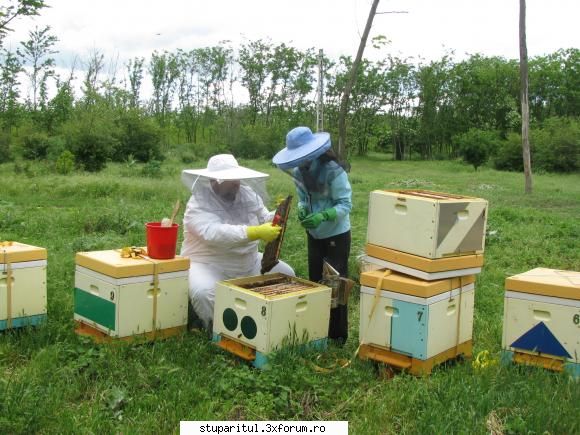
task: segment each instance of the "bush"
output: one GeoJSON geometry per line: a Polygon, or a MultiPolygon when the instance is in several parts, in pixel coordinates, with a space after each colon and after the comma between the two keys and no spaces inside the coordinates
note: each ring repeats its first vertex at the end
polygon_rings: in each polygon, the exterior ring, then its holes
{"type": "Polygon", "coordinates": [[[55,169],[57,173],[64,175],[71,173],[74,167],[75,159],[74,155],[69,151],[65,149],[55,162],[55,169]]]}
{"type": "Polygon", "coordinates": [[[30,134],[23,138],[22,147],[22,155],[25,159],[32,160],[41,160],[46,158],[48,153],[49,145],[49,140],[48,135],[44,133],[35,132],[30,134]]]}
{"type": "Polygon", "coordinates": [[[157,178],[161,176],[161,162],[156,160],[150,160],[149,162],[144,165],[141,171],[141,174],[146,177],[155,178],[157,178]]]}
{"type": "Polygon", "coordinates": [[[453,142],[458,146],[460,154],[464,161],[474,166],[475,170],[486,162],[491,154],[496,150],[499,139],[497,134],[492,131],[476,129],[471,129],[465,133],[457,135],[453,137],[453,142]]]}
{"type": "Polygon", "coordinates": [[[11,161],[12,159],[10,147],[10,136],[4,132],[0,132],[0,163],[5,163],[11,161]]]}
{"type": "Polygon", "coordinates": [[[142,117],[137,112],[130,112],[121,116],[117,121],[118,126],[117,139],[117,143],[114,148],[112,158],[116,161],[121,162],[126,161],[128,156],[131,154],[136,161],[145,163],[151,160],[162,160],[163,158],[160,149],[160,143],[161,137],[159,129],[152,120],[142,117]]]}
{"type": "Polygon", "coordinates": [[[75,156],[76,162],[84,169],[91,172],[97,172],[105,168],[115,142],[114,138],[105,132],[95,131],[91,131],[87,129],[83,129],[75,134],[71,139],[70,149],[75,156]]]}
{"type": "Polygon", "coordinates": [[[523,157],[521,140],[521,136],[516,133],[509,133],[505,141],[501,141],[494,157],[494,168],[499,170],[516,171],[523,172],[523,157]]]}
{"type": "Polygon", "coordinates": [[[533,130],[531,134],[531,141],[534,145],[535,154],[534,157],[535,168],[553,172],[572,172],[577,171],[580,167],[580,120],[569,118],[551,118],[544,121],[542,128],[537,130],[533,130]]]}

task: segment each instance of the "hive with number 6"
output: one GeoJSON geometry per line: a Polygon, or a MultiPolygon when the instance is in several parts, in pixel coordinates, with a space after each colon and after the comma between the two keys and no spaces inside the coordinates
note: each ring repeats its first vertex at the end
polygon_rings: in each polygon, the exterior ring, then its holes
{"type": "Polygon", "coordinates": [[[268,354],[289,345],[312,346],[324,349],[327,340],[331,298],[331,289],[324,285],[277,273],[236,279],[218,282],[216,287],[213,328],[213,341],[222,348],[250,362],[255,366],[261,368],[268,364],[268,354]]]}
{"type": "Polygon", "coordinates": [[[580,272],[542,268],[536,268],[529,271],[507,278],[505,283],[504,316],[502,343],[502,361],[507,364],[512,362],[539,366],[558,371],[564,371],[580,379],[580,272]]]}

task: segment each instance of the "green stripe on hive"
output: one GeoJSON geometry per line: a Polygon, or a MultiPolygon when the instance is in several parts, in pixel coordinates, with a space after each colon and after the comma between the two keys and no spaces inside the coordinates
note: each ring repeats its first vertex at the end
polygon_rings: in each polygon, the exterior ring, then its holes
{"type": "Polygon", "coordinates": [[[112,302],[87,292],[79,288],[75,288],[74,303],[74,312],[77,314],[95,322],[100,325],[112,330],[116,330],[115,317],[115,304],[112,302]]]}

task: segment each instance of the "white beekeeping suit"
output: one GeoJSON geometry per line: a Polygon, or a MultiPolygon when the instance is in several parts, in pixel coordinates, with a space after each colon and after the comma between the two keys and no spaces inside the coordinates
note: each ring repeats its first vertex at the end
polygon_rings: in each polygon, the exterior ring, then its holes
{"type": "MultiPolygon", "coordinates": [[[[216,281],[260,274],[262,254],[258,252],[258,247],[261,230],[270,231],[271,225],[261,225],[272,221],[274,212],[269,212],[264,205],[265,189],[265,180],[268,174],[241,167],[232,155],[222,154],[209,159],[207,168],[196,170],[183,170],[182,181],[191,191],[191,196],[188,202],[183,220],[184,234],[181,255],[190,257],[189,286],[189,297],[194,310],[207,329],[212,322],[216,281]],[[253,235],[252,231],[257,231],[259,236],[253,235]]],[[[281,260],[271,273],[279,272],[294,276],[294,270],[281,260]]]]}

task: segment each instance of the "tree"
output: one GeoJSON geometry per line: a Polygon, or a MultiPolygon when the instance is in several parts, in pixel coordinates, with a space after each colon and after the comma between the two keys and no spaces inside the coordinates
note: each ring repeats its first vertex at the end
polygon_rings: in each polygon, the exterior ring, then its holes
{"type": "Polygon", "coordinates": [[[356,57],[352,65],[350,73],[350,77],[345,87],[341,102],[338,125],[339,133],[339,137],[337,151],[338,156],[340,160],[345,160],[346,156],[346,115],[347,115],[349,99],[351,91],[356,81],[357,75],[357,71],[359,67],[369,34],[379,1],[380,0],[373,0],[367,21],[359,46],[356,57]]]}
{"type": "Polygon", "coordinates": [[[20,16],[34,16],[39,15],[39,11],[47,6],[44,0],[8,0],[6,5],[0,5],[0,47],[6,34],[12,30],[9,26],[13,20],[20,16]]]}
{"type": "Polygon", "coordinates": [[[32,89],[32,110],[37,111],[38,96],[40,98],[40,103],[44,107],[47,97],[47,79],[54,76],[54,59],[49,56],[57,52],[51,49],[58,40],[56,36],[49,34],[51,26],[47,26],[40,31],[37,26],[33,31],[29,31],[29,40],[25,42],[21,42],[22,49],[17,49],[17,53],[22,59],[24,64],[29,63],[31,67],[31,71],[25,71],[29,78],[32,89]]]}
{"type": "Polygon", "coordinates": [[[20,95],[19,90],[20,83],[18,79],[18,75],[22,70],[22,66],[17,56],[12,52],[5,50],[2,55],[3,61],[0,65],[0,115],[2,118],[3,126],[6,131],[10,131],[11,127],[15,125],[17,121],[19,108],[18,99],[20,95]]]}
{"type": "Polygon", "coordinates": [[[255,125],[258,114],[262,112],[265,103],[263,95],[265,94],[264,88],[268,74],[268,64],[272,48],[270,43],[259,40],[257,41],[252,41],[247,44],[242,46],[239,52],[239,57],[238,62],[242,70],[241,81],[248,91],[249,97],[251,116],[250,121],[251,125],[255,125]]]}
{"type": "Polygon", "coordinates": [[[522,111],[522,141],[525,183],[525,194],[532,194],[532,174],[529,135],[529,111],[528,88],[528,64],[526,38],[526,0],[520,0],[519,29],[520,66],[520,81],[521,91],[520,95],[522,111]]]}

